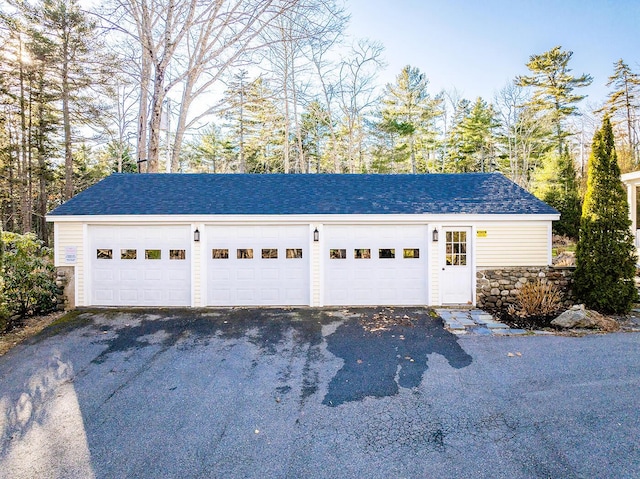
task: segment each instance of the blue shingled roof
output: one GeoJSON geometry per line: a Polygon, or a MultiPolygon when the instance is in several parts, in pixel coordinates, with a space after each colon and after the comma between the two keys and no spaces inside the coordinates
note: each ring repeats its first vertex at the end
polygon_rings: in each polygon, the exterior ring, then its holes
{"type": "Polygon", "coordinates": [[[494,173],[469,173],[462,174],[383,175],[379,174],[116,174],[109,176],[53,210],[49,216],[76,215],[178,215],[191,214],[214,215],[278,215],[313,214],[557,214],[557,211],[500,174],[494,173]]]}

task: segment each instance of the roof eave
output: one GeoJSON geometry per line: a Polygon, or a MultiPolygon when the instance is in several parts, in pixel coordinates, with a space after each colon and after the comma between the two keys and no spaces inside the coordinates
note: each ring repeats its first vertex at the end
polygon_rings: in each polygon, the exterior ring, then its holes
{"type": "Polygon", "coordinates": [[[493,214],[467,214],[463,213],[427,214],[331,214],[267,215],[206,215],[200,214],[178,215],[48,215],[44,218],[49,222],[118,223],[138,222],[153,223],[184,223],[231,222],[254,223],[308,222],[336,222],[369,223],[373,222],[386,223],[422,223],[445,222],[512,221],[558,221],[561,215],[557,213],[515,213],[493,214]]]}

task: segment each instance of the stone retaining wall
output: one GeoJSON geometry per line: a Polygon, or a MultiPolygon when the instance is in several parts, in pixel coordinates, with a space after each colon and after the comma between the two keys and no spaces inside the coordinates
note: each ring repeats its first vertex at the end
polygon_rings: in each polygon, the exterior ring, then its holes
{"type": "Polygon", "coordinates": [[[562,294],[563,304],[567,307],[573,305],[571,287],[572,289],[574,267],[516,267],[491,270],[477,270],[476,303],[478,308],[501,309],[506,308],[510,305],[515,304],[517,291],[527,282],[534,282],[539,279],[543,282],[552,282],[562,294]]]}
{"type": "Polygon", "coordinates": [[[75,286],[74,267],[70,266],[56,267],[56,286],[58,287],[57,304],[57,310],[70,310],[75,308],[75,293],[74,295],[75,286]]]}

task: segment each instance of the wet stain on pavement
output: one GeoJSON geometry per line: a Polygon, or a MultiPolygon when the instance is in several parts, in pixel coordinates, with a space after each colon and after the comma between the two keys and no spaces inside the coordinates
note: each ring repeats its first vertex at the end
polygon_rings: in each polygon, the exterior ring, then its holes
{"type": "Polygon", "coordinates": [[[159,343],[164,348],[175,346],[184,350],[200,345],[206,345],[212,338],[246,340],[258,347],[264,354],[276,354],[279,345],[283,344],[292,334],[296,342],[316,345],[322,341],[322,324],[336,320],[311,309],[293,311],[282,309],[229,309],[210,316],[207,311],[184,310],[131,312],[125,313],[130,320],[124,324],[110,325],[108,321],[94,322],[94,326],[102,332],[107,333],[113,330],[117,335],[97,341],[107,343],[107,348],[92,362],[101,364],[111,353],[135,350],[159,343]]]}
{"type": "MultiPolygon", "coordinates": [[[[300,401],[301,405],[321,390],[320,365],[327,360],[326,351],[343,360],[343,365],[330,381],[322,404],[333,407],[370,397],[380,398],[397,394],[400,388],[416,388],[428,368],[428,355],[435,353],[442,354],[453,368],[462,368],[471,364],[472,358],[458,345],[458,338],[444,329],[440,318],[432,316],[428,308],[344,308],[340,310],[309,308],[234,308],[215,310],[107,310],[87,311],[79,315],[84,319],[73,326],[88,325],[101,334],[92,341],[107,347],[91,362],[101,364],[113,353],[134,351],[151,346],[159,347],[163,350],[173,347],[186,351],[198,347],[205,347],[215,339],[246,341],[255,345],[263,355],[286,354],[304,360],[301,377],[300,401]],[[382,317],[390,322],[376,323],[382,317]]],[[[278,384],[274,385],[274,395],[287,395],[292,389],[290,364],[279,372],[278,384]]],[[[248,367],[255,369],[261,360],[254,357],[248,367]]]]}
{"type": "Polygon", "coordinates": [[[397,395],[399,388],[413,388],[419,385],[428,367],[428,355],[434,353],[443,355],[452,367],[459,369],[471,365],[472,359],[459,344],[456,336],[443,329],[441,319],[431,317],[428,310],[408,309],[398,309],[394,311],[395,316],[412,318],[411,324],[392,325],[382,330],[372,331],[365,328],[361,322],[355,321],[346,322],[337,328],[335,332],[326,338],[328,351],[344,360],[344,364],[330,382],[328,391],[323,400],[323,404],[334,407],[352,401],[359,401],[367,397],[383,397],[397,395]]]}

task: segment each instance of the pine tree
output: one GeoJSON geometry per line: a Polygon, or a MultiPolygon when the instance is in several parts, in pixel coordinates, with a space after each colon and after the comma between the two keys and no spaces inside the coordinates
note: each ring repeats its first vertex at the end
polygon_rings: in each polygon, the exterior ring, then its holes
{"type": "Polygon", "coordinates": [[[574,293],[590,308],[606,313],[627,313],[638,296],[634,282],[636,258],[625,190],[620,180],[620,171],[617,161],[613,132],[610,120],[606,115],[600,130],[594,136],[591,156],[588,168],[587,190],[583,206],[579,239],[576,251],[576,264],[574,293]]]}
{"type": "Polygon", "coordinates": [[[579,234],[581,214],[581,201],[579,191],[579,185],[573,160],[567,148],[566,147],[562,155],[557,162],[548,162],[547,164],[557,164],[558,169],[550,172],[553,177],[546,182],[547,188],[539,196],[546,202],[558,210],[561,214],[560,220],[554,223],[553,228],[554,233],[571,237],[577,239],[579,234]]]}
{"type": "Polygon", "coordinates": [[[630,167],[635,169],[639,160],[638,156],[639,142],[636,128],[637,124],[637,113],[640,109],[640,75],[632,71],[628,65],[621,59],[616,62],[614,74],[608,78],[607,86],[615,89],[608,94],[608,99],[605,105],[600,111],[607,111],[612,115],[619,115],[624,125],[624,129],[627,139],[626,144],[628,148],[627,152],[630,157],[630,167]]]}
{"type": "Polygon", "coordinates": [[[427,90],[428,82],[426,75],[417,68],[406,65],[397,77],[395,84],[387,84],[381,114],[382,118],[381,127],[391,134],[396,134],[400,141],[396,147],[402,150],[408,163],[407,170],[414,174],[417,173],[419,147],[435,140],[434,121],[441,113],[439,109],[442,103],[440,97],[432,98],[427,90]]]}
{"type": "Polygon", "coordinates": [[[478,171],[483,172],[490,171],[494,171],[496,166],[496,149],[495,145],[496,141],[495,129],[499,126],[493,106],[488,104],[482,98],[478,97],[471,109],[468,116],[465,117],[460,124],[463,142],[461,152],[470,158],[471,168],[467,171],[478,171]]]}
{"type": "Polygon", "coordinates": [[[543,116],[548,118],[553,128],[553,134],[558,155],[562,155],[564,140],[569,135],[564,126],[564,121],[570,116],[578,114],[577,103],[584,99],[585,95],[578,95],[574,93],[574,89],[585,87],[592,83],[592,77],[586,74],[576,77],[571,74],[571,70],[568,65],[573,53],[569,51],[563,51],[559,45],[544,53],[531,56],[527,66],[533,74],[529,76],[519,76],[515,79],[517,85],[525,87],[534,87],[533,95],[529,104],[543,116]]]}

